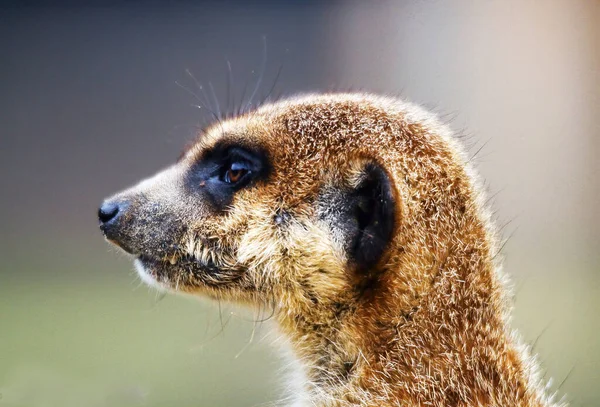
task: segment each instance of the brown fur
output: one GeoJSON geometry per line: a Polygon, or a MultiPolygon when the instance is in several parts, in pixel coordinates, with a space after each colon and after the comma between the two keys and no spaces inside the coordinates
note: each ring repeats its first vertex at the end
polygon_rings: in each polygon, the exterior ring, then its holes
{"type": "MultiPolygon", "coordinates": [[[[534,365],[507,325],[508,305],[500,268],[495,259],[499,249],[476,179],[462,152],[447,129],[418,107],[393,99],[360,94],[311,95],[266,106],[209,128],[172,169],[117,196],[139,202],[159,202],[161,217],[176,217],[179,226],[161,238],[176,247],[155,252],[157,267],[145,265],[146,278],[171,289],[248,303],[272,305],[281,331],[288,340],[303,376],[297,405],[333,406],[553,406],[537,379],[534,365]],[[329,226],[319,217],[320,207],[328,204],[321,191],[358,185],[366,163],[378,163],[392,180],[396,207],[394,235],[379,263],[366,273],[355,269],[329,226]],[[214,214],[179,188],[181,176],[211,147],[222,141],[259,146],[268,153],[272,166],[268,179],[238,192],[225,214],[214,214]],[[216,266],[220,273],[208,276],[182,261],[189,258],[216,266]]],[[[132,239],[147,238],[156,226],[156,212],[141,209],[134,215],[147,221],[130,227],[132,239]]]]}

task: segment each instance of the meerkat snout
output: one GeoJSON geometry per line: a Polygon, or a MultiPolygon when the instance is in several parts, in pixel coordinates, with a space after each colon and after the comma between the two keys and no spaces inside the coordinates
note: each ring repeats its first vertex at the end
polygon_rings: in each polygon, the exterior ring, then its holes
{"type": "Polygon", "coordinates": [[[100,227],[107,239],[133,256],[142,281],[174,291],[227,299],[253,306],[269,306],[300,367],[298,406],[408,406],[459,407],[554,406],[542,389],[528,356],[507,327],[507,304],[498,263],[496,238],[473,172],[450,131],[422,109],[402,101],[362,94],[312,95],[273,103],[209,127],[173,166],[106,200],[99,210],[100,227]]]}

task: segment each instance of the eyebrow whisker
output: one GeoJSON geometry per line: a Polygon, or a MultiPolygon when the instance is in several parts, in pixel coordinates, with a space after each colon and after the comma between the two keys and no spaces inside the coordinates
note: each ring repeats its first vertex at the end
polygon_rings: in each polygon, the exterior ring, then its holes
{"type": "Polygon", "coordinates": [[[263,36],[263,59],[261,68],[260,73],[258,78],[254,89],[245,108],[246,112],[251,105],[252,107],[252,102],[262,82],[266,68],[267,56],[267,43],[266,36],[263,36]]]}

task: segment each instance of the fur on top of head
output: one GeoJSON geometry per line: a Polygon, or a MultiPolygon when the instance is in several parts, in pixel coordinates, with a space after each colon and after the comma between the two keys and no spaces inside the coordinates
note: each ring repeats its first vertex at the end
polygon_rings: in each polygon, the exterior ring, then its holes
{"type": "Polygon", "coordinates": [[[267,304],[274,307],[278,322],[302,365],[305,376],[306,403],[335,406],[350,405],[529,406],[547,404],[524,355],[507,329],[504,290],[494,259],[497,249],[492,226],[484,209],[475,176],[450,132],[429,114],[415,106],[395,99],[363,94],[308,95],[265,105],[254,111],[217,123],[207,129],[173,166],[106,201],[101,210],[101,227],[107,238],[135,257],[137,268],[144,281],[176,291],[206,295],[251,304],[267,304]]]}

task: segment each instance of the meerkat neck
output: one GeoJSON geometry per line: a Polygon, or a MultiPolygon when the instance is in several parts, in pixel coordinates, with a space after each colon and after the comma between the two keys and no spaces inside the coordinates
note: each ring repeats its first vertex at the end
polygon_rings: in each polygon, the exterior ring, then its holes
{"type": "Polygon", "coordinates": [[[394,242],[395,254],[374,279],[337,298],[335,304],[313,304],[310,308],[281,320],[306,379],[303,387],[311,405],[326,406],[360,405],[362,400],[381,400],[381,405],[411,402],[442,406],[450,400],[479,400],[491,403],[492,388],[503,386],[511,390],[502,393],[505,398],[495,405],[538,406],[539,398],[530,388],[528,374],[516,346],[511,341],[504,318],[505,308],[502,288],[495,269],[493,248],[483,222],[479,221],[477,213],[467,210],[461,226],[444,241],[430,233],[431,240],[424,245],[410,242],[411,233],[407,230],[402,240],[394,242]],[[443,394],[435,389],[447,389],[443,394]]]}
{"type": "MultiPolygon", "coordinates": [[[[487,397],[493,385],[509,386],[519,382],[522,387],[512,394],[526,393],[526,378],[517,352],[505,337],[499,290],[492,265],[472,248],[455,246],[428,264],[429,290],[421,292],[403,292],[395,289],[389,282],[403,278],[401,269],[383,271],[379,281],[374,282],[370,292],[357,293],[336,304],[333,310],[329,310],[329,324],[323,324],[323,310],[294,316],[289,334],[291,344],[304,375],[303,391],[308,405],[327,406],[358,405],[364,400],[386,400],[389,383],[393,383],[393,402],[436,402],[436,389],[448,389],[448,393],[472,399],[487,397]],[[415,382],[430,387],[426,393],[415,382]],[[499,359],[512,358],[511,364],[499,359]]],[[[519,404],[517,399],[507,400],[515,405],[536,405],[532,404],[519,404]]]]}

